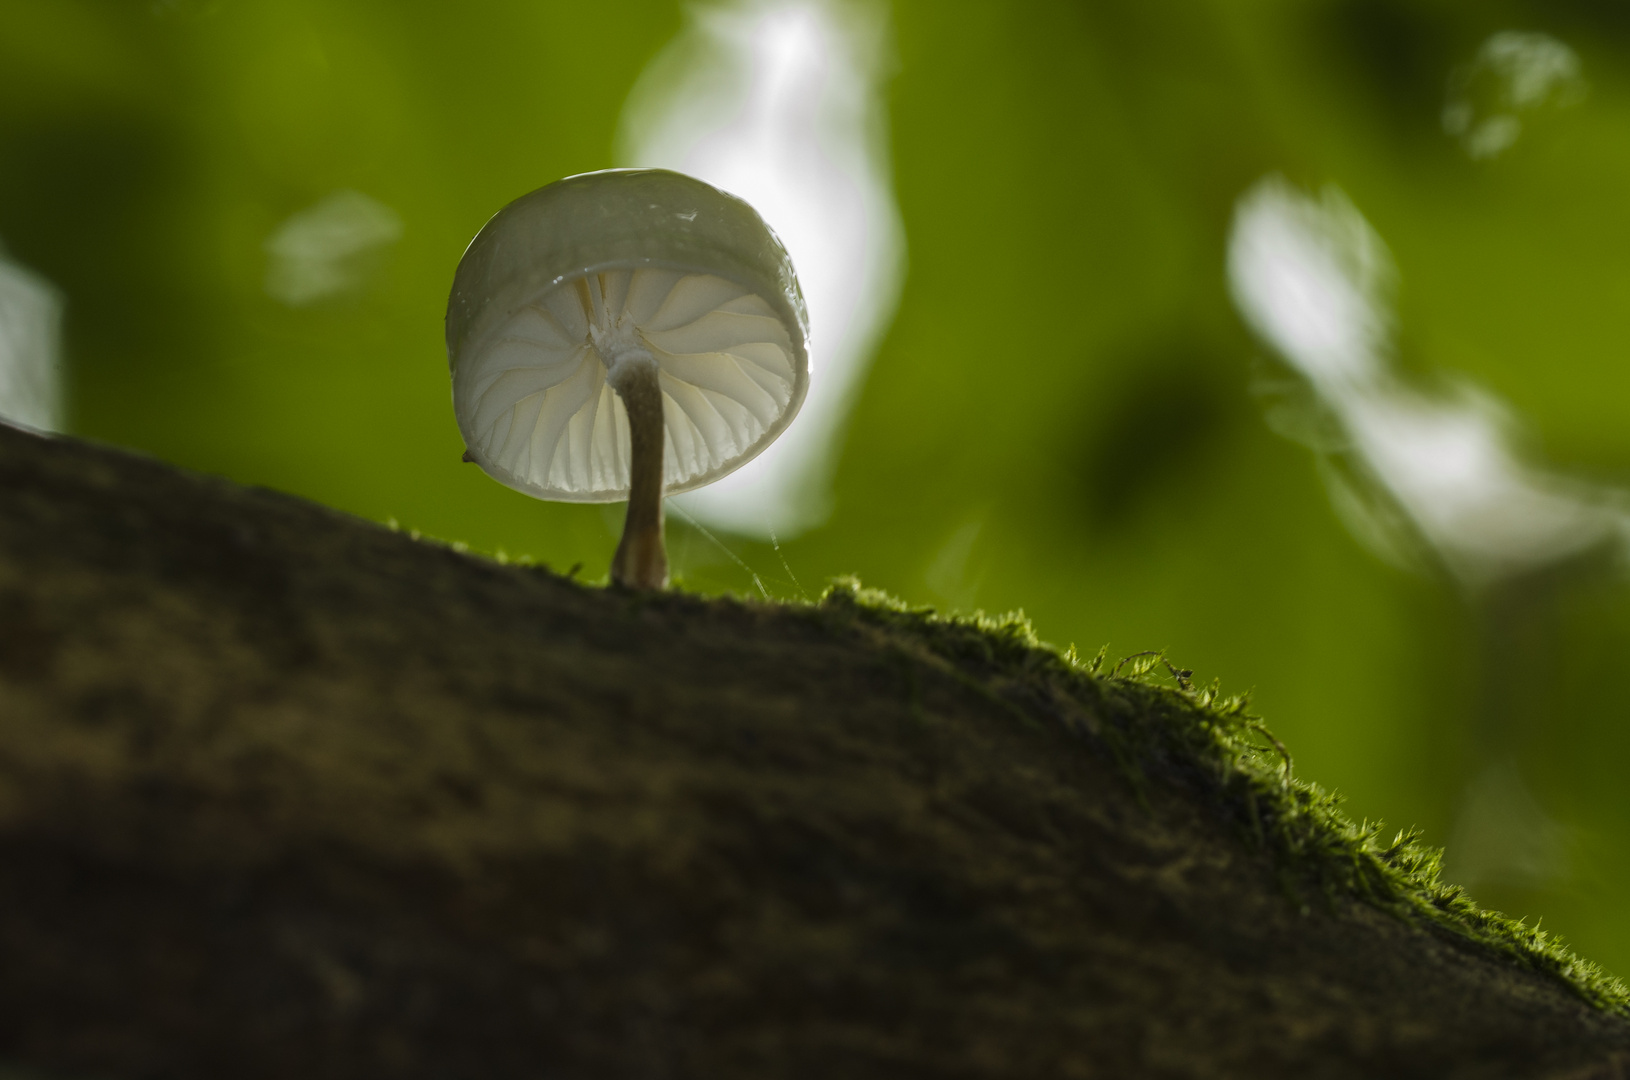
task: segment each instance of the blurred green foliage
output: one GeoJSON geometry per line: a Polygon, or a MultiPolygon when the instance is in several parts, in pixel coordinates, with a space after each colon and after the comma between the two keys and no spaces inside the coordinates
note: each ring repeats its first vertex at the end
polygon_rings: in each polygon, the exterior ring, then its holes
{"type": "MultiPolygon", "coordinates": [[[[903,297],[836,452],[835,512],[821,529],[771,545],[670,525],[673,564],[685,588],[794,596],[844,572],[913,601],[991,610],[1023,607],[1047,639],[1118,654],[1158,647],[1231,691],[1245,689],[1297,755],[1298,771],[1348,795],[1351,814],[1424,827],[1428,841],[1447,842],[1469,783],[1488,760],[1514,759],[1539,806],[1565,828],[1568,871],[1541,882],[1490,881],[1473,889],[1484,904],[1546,919],[1585,955],[1630,973],[1629,723],[1616,678],[1630,652],[1630,593],[1617,566],[1554,573],[1470,598],[1445,580],[1392,568],[1365,551],[1336,517],[1309,452],[1271,433],[1249,388],[1262,355],[1229,303],[1223,253],[1235,198],[1271,171],[1309,188],[1338,182],[1390,244],[1399,267],[1402,362],[1422,376],[1454,372],[1504,400],[1523,424],[1536,459],[1571,474],[1630,488],[1630,199],[1630,7],[1607,0],[1202,0],[894,0],[890,146],[911,260],[903,297]],[[1448,77],[1493,32],[1544,30],[1577,51],[1591,92],[1584,104],[1537,119],[1501,157],[1472,161],[1440,123],[1448,77]]],[[[612,165],[621,105],[643,67],[685,24],[675,0],[582,4],[504,0],[455,5],[389,0],[0,0],[0,236],[10,257],[50,278],[66,294],[71,431],[211,472],[296,493],[364,516],[599,576],[613,549],[621,508],[535,503],[461,464],[440,334],[447,289],[461,250],[487,217],[515,196],[563,175],[612,165]],[[267,239],[281,223],[337,190],[359,190],[398,214],[404,229],[360,294],[293,309],[267,295],[267,239]]]]}

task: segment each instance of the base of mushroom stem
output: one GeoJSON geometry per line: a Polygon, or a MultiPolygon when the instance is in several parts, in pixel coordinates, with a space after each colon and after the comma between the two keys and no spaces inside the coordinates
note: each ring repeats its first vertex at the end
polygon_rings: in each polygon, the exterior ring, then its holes
{"type": "Polygon", "coordinates": [[[654,528],[645,527],[630,531],[626,528],[611,564],[611,581],[618,586],[636,589],[664,589],[668,582],[668,564],[664,544],[662,524],[659,518],[654,528]]]}

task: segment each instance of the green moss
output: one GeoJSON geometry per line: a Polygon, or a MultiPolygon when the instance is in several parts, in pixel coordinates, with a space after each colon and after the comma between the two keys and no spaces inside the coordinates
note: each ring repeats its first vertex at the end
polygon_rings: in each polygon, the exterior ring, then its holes
{"type": "Polygon", "coordinates": [[[1202,689],[1160,652],[1137,654],[1107,668],[1104,649],[1085,662],[1071,649],[1061,651],[1041,641],[1021,611],[1003,616],[942,616],[844,578],[834,581],[814,610],[823,618],[862,623],[894,636],[898,648],[925,652],[946,662],[946,672],[1027,722],[1038,723],[1038,714],[1059,717],[1071,731],[1099,745],[1114,759],[1142,801],[1149,782],[1169,783],[1195,790],[1249,842],[1269,853],[1289,901],[1300,906],[1350,898],[1472,944],[1522,966],[1560,979],[1586,1001],[1606,1011],[1630,1017],[1630,987],[1566,948],[1560,938],[1526,922],[1478,907],[1460,887],[1440,880],[1441,850],[1425,845],[1413,828],[1384,839],[1381,822],[1354,822],[1341,811],[1339,796],[1293,776],[1289,752],[1249,708],[1248,695],[1223,696],[1215,683],[1202,689]]]}

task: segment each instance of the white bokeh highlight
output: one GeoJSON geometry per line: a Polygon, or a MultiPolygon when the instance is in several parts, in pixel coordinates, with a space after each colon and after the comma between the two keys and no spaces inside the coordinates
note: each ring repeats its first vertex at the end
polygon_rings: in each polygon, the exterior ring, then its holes
{"type": "Polygon", "coordinates": [[[830,510],[829,476],[844,417],[875,345],[897,305],[904,266],[903,232],[892,192],[882,88],[886,30],[880,10],[870,5],[802,0],[756,0],[693,8],[689,27],[643,72],[623,111],[623,164],[674,169],[703,179],[753,205],[788,247],[810,314],[810,391],[797,420],[762,455],[714,484],[680,498],[686,510],[708,523],[747,535],[790,535],[820,523],[830,510]]]}
{"type": "Polygon", "coordinates": [[[1578,55],[1562,41],[1542,33],[1508,30],[1494,34],[1484,41],[1472,61],[1452,72],[1441,122],[1446,133],[1458,141],[1468,156],[1475,160],[1490,160],[1510,148],[1522,133],[1524,115],[1546,107],[1565,108],[1582,102],[1588,90],[1578,55]]]}
{"type": "MultiPolygon", "coordinates": [[[[1442,395],[1430,395],[1406,384],[1393,369],[1392,263],[1381,240],[1339,189],[1328,188],[1315,199],[1277,178],[1267,178],[1245,193],[1236,208],[1228,252],[1228,275],[1236,305],[1254,331],[1308,382],[1320,406],[1332,416],[1357,467],[1376,481],[1418,534],[1463,584],[1475,588],[1606,542],[1622,545],[1630,532],[1623,494],[1554,476],[1523,461],[1511,447],[1509,417],[1494,399],[1466,383],[1442,395]]],[[[1355,533],[1368,541],[1389,531],[1384,521],[1355,522],[1355,533]]],[[[1334,491],[1346,516],[1362,511],[1362,501],[1334,491]]],[[[1390,508],[1378,507],[1371,516],[1386,516],[1390,508]]]]}
{"type": "Polygon", "coordinates": [[[303,307],[361,290],[376,265],[379,255],[402,237],[402,221],[393,210],[369,196],[350,190],[337,190],[311,206],[290,216],[269,236],[264,246],[269,260],[264,288],[269,296],[291,307],[303,307]]]}
{"type": "Polygon", "coordinates": [[[60,431],[63,421],[61,334],[64,303],[60,292],[40,275],[0,255],[0,419],[44,431],[60,431]]]}

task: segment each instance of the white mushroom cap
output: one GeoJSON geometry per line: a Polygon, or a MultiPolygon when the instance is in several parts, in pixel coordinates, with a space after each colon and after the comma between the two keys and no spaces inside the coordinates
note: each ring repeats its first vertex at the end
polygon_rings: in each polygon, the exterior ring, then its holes
{"type": "Polygon", "coordinates": [[[471,243],[457,269],[446,321],[455,414],[470,457],[499,482],[542,499],[588,502],[618,501],[629,495],[630,437],[625,405],[606,380],[607,370],[632,351],[647,351],[658,365],[665,427],[664,488],[669,494],[706,485],[754,458],[789,425],[808,391],[807,316],[790,260],[777,237],[748,204],[699,180],[667,170],[610,170],[569,177],[523,196],[495,215],[471,243]]]}

